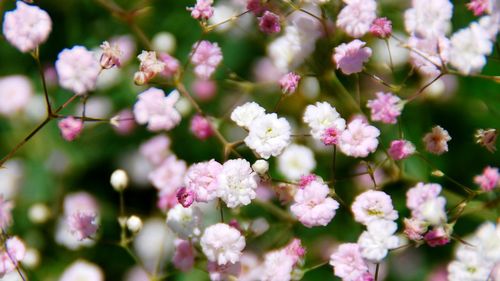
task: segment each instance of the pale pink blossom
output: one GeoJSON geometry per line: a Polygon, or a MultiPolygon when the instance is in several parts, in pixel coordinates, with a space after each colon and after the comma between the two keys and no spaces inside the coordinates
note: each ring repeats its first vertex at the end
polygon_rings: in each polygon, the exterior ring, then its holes
{"type": "Polygon", "coordinates": [[[165,135],[158,135],[150,139],[140,145],[139,150],[140,154],[149,160],[150,163],[156,166],[162,163],[167,157],[171,153],[169,148],[171,143],[170,138],[165,135]]]}
{"type": "Polygon", "coordinates": [[[94,213],[99,213],[99,208],[97,203],[93,196],[86,192],[75,192],[77,193],[72,193],[65,196],[63,205],[64,209],[64,215],[69,216],[74,213],[80,211],[94,213]]]}
{"type": "Polygon", "coordinates": [[[104,274],[101,269],[96,265],[92,263],[82,260],[77,260],[65,269],[58,281],[74,281],[78,280],[93,281],[104,281],[104,274]]]}
{"type": "Polygon", "coordinates": [[[207,269],[209,274],[210,281],[220,281],[239,280],[237,279],[240,274],[241,270],[241,264],[240,262],[234,263],[229,263],[222,265],[217,264],[217,262],[208,261],[207,265],[207,269]]]}
{"type": "Polygon", "coordinates": [[[15,237],[8,238],[5,242],[5,247],[0,253],[0,277],[1,279],[4,275],[14,271],[18,265],[20,261],[24,259],[26,251],[26,248],[24,244],[18,237],[14,236],[15,237]]]}
{"type": "Polygon", "coordinates": [[[412,0],[412,7],[404,12],[404,21],[407,32],[413,34],[421,38],[430,38],[442,36],[450,29],[450,20],[453,14],[453,4],[448,0],[436,0],[432,1],[422,0],[412,0]]]}
{"type": "Polygon", "coordinates": [[[433,127],[431,132],[426,134],[423,139],[427,151],[437,155],[440,155],[448,151],[448,146],[447,142],[452,139],[449,134],[446,130],[439,126],[433,127]]]}
{"type": "Polygon", "coordinates": [[[247,0],[247,10],[251,11],[254,15],[258,16],[263,13],[266,9],[262,1],[260,0],[247,0]]]}
{"type": "Polygon", "coordinates": [[[167,189],[163,189],[158,192],[158,198],[156,204],[157,207],[161,210],[165,212],[174,207],[178,204],[177,194],[176,194],[175,190],[167,189]]]}
{"type": "Polygon", "coordinates": [[[280,84],[281,89],[283,93],[288,95],[293,94],[296,90],[301,79],[301,76],[293,72],[289,72],[281,78],[279,82],[280,84]]]}
{"type": "Polygon", "coordinates": [[[420,218],[420,209],[423,204],[427,201],[431,199],[437,198],[441,191],[442,187],[438,184],[433,183],[425,184],[421,182],[415,186],[409,189],[406,194],[407,199],[406,204],[408,208],[412,211],[412,216],[416,218],[420,218]]]}
{"type": "Polygon", "coordinates": [[[217,43],[212,43],[208,41],[204,40],[198,42],[193,45],[193,50],[192,52],[191,61],[195,67],[194,71],[197,77],[201,79],[208,80],[215,71],[218,65],[219,65],[223,58],[221,50],[217,43]]]}
{"type": "Polygon", "coordinates": [[[356,157],[365,157],[369,154],[375,151],[378,145],[378,141],[377,137],[380,135],[380,131],[376,127],[366,124],[362,120],[358,119],[353,119],[348,125],[346,129],[342,133],[340,139],[340,148],[343,153],[349,156],[356,157]]]}
{"type": "Polygon", "coordinates": [[[165,67],[164,68],[163,72],[161,72],[164,76],[168,77],[172,77],[178,72],[180,65],[179,61],[178,60],[167,53],[160,53],[159,55],[160,61],[162,61],[163,62],[165,67]]]}
{"type": "Polygon", "coordinates": [[[390,147],[388,151],[389,155],[395,160],[400,160],[405,159],[412,155],[415,151],[415,146],[410,142],[406,140],[402,139],[400,140],[395,140],[391,142],[390,147]]]}
{"type": "Polygon", "coordinates": [[[181,271],[185,272],[190,270],[193,268],[195,260],[195,253],[193,248],[190,242],[186,240],[177,239],[174,241],[175,245],[175,250],[173,258],[173,265],[181,271]]]}
{"type": "Polygon", "coordinates": [[[60,130],[60,132],[63,138],[67,141],[73,141],[79,136],[83,129],[84,125],[82,120],[81,119],[77,119],[72,116],[69,116],[58,122],[58,126],[60,130]]]}
{"type": "Polygon", "coordinates": [[[287,281],[292,280],[292,274],[295,268],[299,263],[305,254],[305,249],[301,245],[300,239],[293,239],[288,245],[283,248],[270,252],[265,255],[265,259],[263,267],[263,271],[261,275],[260,280],[265,281],[287,281]]]}
{"type": "Polygon", "coordinates": [[[405,218],[404,221],[404,232],[407,237],[411,240],[415,241],[419,241],[423,239],[424,237],[425,232],[426,234],[428,228],[427,223],[421,220],[414,218],[405,218]]]}
{"type": "Polygon", "coordinates": [[[116,36],[110,39],[110,44],[113,45],[115,44],[119,46],[120,52],[121,50],[120,62],[122,65],[128,62],[135,56],[136,50],[135,42],[133,36],[129,35],[122,35],[120,36],[116,36]]]}
{"type": "Polygon", "coordinates": [[[421,73],[427,76],[435,77],[441,73],[441,66],[449,61],[450,44],[450,40],[443,36],[423,38],[416,36],[411,36],[408,40],[408,46],[412,48],[410,55],[410,63],[421,73]]]}
{"type": "Polygon", "coordinates": [[[121,66],[120,58],[122,54],[118,44],[114,43],[115,44],[110,44],[109,42],[105,41],[99,46],[102,50],[102,54],[100,58],[100,64],[103,69],[108,69],[114,67],[114,66],[119,67],[121,66]]]}
{"type": "Polygon", "coordinates": [[[377,92],[376,95],[376,99],[370,100],[367,103],[367,107],[371,109],[371,117],[372,121],[379,121],[386,124],[395,124],[397,121],[397,117],[401,115],[402,108],[401,99],[397,96],[391,93],[377,92]]]}
{"type": "Polygon", "coordinates": [[[191,206],[194,201],[196,195],[194,191],[190,190],[189,191],[186,187],[182,187],[178,189],[176,195],[178,201],[182,206],[186,208],[190,206],[191,206]]]}
{"type": "Polygon", "coordinates": [[[391,36],[392,32],[392,22],[383,16],[382,18],[378,18],[374,20],[370,26],[369,32],[374,36],[383,39],[385,39],[391,36]]]}
{"type": "Polygon", "coordinates": [[[11,213],[14,206],[12,202],[10,201],[5,200],[3,194],[0,194],[0,229],[4,229],[5,230],[12,222],[12,213],[11,213]]]}
{"type": "Polygon", "coordinates": [[[163,90],[155,88],[151,88],[139,94],[139,96],[133,110],[136,121],[140,124],[148,124],[147,128],[151,131],[170,130],[179,124],[181,120],[181,115],[174,107],[179,98],[179,92],[175,90],[165,97],[163,90]]]}
{"type": "Polygon", "coordinates": [[[16,9],[5,13],[3,25],[3,33],[7,41],[22,52],[25,53],[33,50],[46,41],[51,31],[52,25],[51,19],[47,12],[36,6],[29,5],[22,1],[16,1],[16,9]]]}
{"type": "Polygon", "coordinates": [[[337,129],[336,127],[330,127],[326,129],[325,129],[321,138],[321,141],[326,145],[335,145],[339,144],[340,134],[341,136],[342,131],[337,129]]]}
{"type": "Polygon", "coordinates": [[[327,185],[323,183],[321,179],[316,179],[311,182],[302,188],[298,189],[294,196],[294,203],[291,207],[292,212],[304,226],[308,227],[319,226],[326,226],[334,217],[339,206],[338,202],[328,196],[330,190],[327,185]]]}
{"type": "Polygon", "coordinates": [[[314,174],[308,174],[310,175],[305,175],[300,178],[298,187],[302,189],[304,188],[308,185],[317,180],[317,178],[319,177],[314,174]]]}
{"type": "Polygon", "coordinates": [[[284,249],[289,256],[291,256],[294,263],[298,263],[305,255],[306,254],[306,250],[302,245],[301,240],[297,238],[294,238],[284,249]]]}
{"type": "Polygon", "coordinates": [[[97,214],[93,212],[89,211],[77,211],[66,217],[69,231],[74,235],[76,239],[80,241],[91,237],[96,233],[98,229],[97,218],[97,214]]]}
{"type": "Polygon", "coordinates": [[[348,75],[361,72],[363,69],[363,64],[368,61],[372,54],[372,50],[368,47],[363,47],[367,44],[360,40],[356,39],[346,44],[347,43],[343,43],[335,48],[335,52],[333,55],[333,60],[336,64],[336,68],[341,70],[344,74],[348,75]]]}
{"type": "Polygon", "coordinates": [[[360,249],[358,244],[354,243],[345,243],[340,245],[334,253],[330,257],[330,264],[333,267],[335,276],[339,277],[345,281],[361,281],[364,274],[368,273],[368,267],[364,259],[361,255],[360,249]]]}
{"type": "Polygon", "coordinates": [[[71,91],[78,95],[83,95],[95,89],[98,76],[100,74],[101,68],[100,64],[92,52],[88,51],[85,47],[79,46],[75,46],[70,49],[65,49],[59,53],[58,58],[55,64],[61,87],[62,87],[71,91]]]}
{"type": "Polygon", "coordinates": [[[498,187],[500,182],[500,176],[498,168],[494,167],[487,166],[483,171],[483,173],[474,177],[474,183],[478,184],[484,192],[485,191],[490,191],[496,187],[498,187]]]}
{"type": "Polygon", "coordinates": [[[224,223],[217,223],[206,228],[200,240],[200,244],[203,252],[209,261],[215,262],[219,265],[224,265],[230,263],[234,264],[239,261],[242,251],[246,247],[245,239],[238,230],[224,223]]]}
{"type": "Polygon", "coordinates": [[[263,15],[259,19],[259,27],[262,32],[269,34],[275,33],[279,33],[281,31],[280,18],[279,16],[274,13],[269,11],[265,11],[263,15]]]}
{"type": "Polygon", "coordinates": [[[350,0],[348,1],[343,1],[347,3],[347,4],[340,12],[337,17],[336,25],[343,30],[352,37],[358,38],[362,36],[369,31],[371,23],[376,19],[376,11],[377,5],[374,0],[350,0]]]}
{"type": "Polygon", "coordinates": [[[148,175],[149,179],[154,187],[160,190],[168,190],[175,194],[176,190],[183,185],[183,181],[184,175],[186,171],[186,163],[182,160],[178,160],[175,155],[170,155],[154,170],[148,175]]]}
{"type": "Polygon", "coordinates": [[[445,245],[449,243],[451,239],[449,231],[444,227],[440,226],[430,231],[425,234],[424,239],[429,246],[432,247],[441,246],[445,245]]]}
{"type": "Polygon", "coordinates": [[[3,102],[0,102],[0,115],[7,116],[11,116],[21,111],[27,107],[33,95],[33,88],[30,81],[26,76],[18,75],[13,75],[0,78],[0,100],[3,102]]]}
{"type": "Polygon", "coordinates": [[[474,136],[477,144],[478,144],[486,148],[489,152],[494,153],[496,150],[496,143],[498,135],[498,133],[496,129],[478,129],[475,134],[474,136]]]}
{"type": "Polygon", "coordinates": [[[155,51],[143,51],[137,57],[140,61],[139,71],[134,74],[134,82],[138,85],[142,85],[146,83],[153,78],[158,74],[164,71],[166,66],[162,60],[159,60],[155,51]]]}
{"type": "Polygon", "coordinates": [[[352,204],[351,209],[354,215],[354,219],[358,222],[367,225],[371,222],[377,220],[383,219],[392,221],[398,219],[398,212],[394,209],[391,198],[389,195],[382,191],[369,190],[359,195],[358,195],[352,204]]]}
{"type": "Polygon", "coordinates": [[[191,16],[195,19],[204,20],[206,20],[212,17],[214,13],[214,8],[212,7],[213,1],[214,0],[197,0],[197,1],[194,7],[188,8],[186,9],[191,12],[191,16]]]}
{"type": "Polygon", "coordinates": [[[193,133],[195,137],[201,140],[205,140],[213,136],[214,132],[212,126],[210,122],[207,118],[197,114],[191,119],[190,128],[191,132],[193,133]]]}
{"type": "Polygon", "coordinates": [[[488,3],[493,0],[472,0],[468,3],[467,4],[467,8],[473,12],[475,16],[479,16],[484,13],[488,10],[490,4],[488,3]]]}
{"type": "Polygon", "coordinates": [[[222,172],[222,165],[216,161],[212,159],[212,160],[195,164],[190,167],[187,172],[184,179],[184,183],[188,189],[195,191],[195,200],[198,202],[207,202],[216,198],[217,196],[218,181],[217,180],[218,175],[222,172]]]}
{"type": "Polygon", "coordinates": [[[136,125],[134,117],[132,110],[128,109],[122,109],[117,115],[117,119],[116,121],[117,123],[113,128],[118,134],[123,135],[127,135],[131,133],[135,129],[136,125]]]}
{"type": "Polygon", "coordinates": [[[209,80],[197,79],[192,83],[191,87],[193,92],[197,97],[199,100],[204,101],[208,101],[212,99],[215,95],[217,90],[217,85],[214,80],[209,80]]]}

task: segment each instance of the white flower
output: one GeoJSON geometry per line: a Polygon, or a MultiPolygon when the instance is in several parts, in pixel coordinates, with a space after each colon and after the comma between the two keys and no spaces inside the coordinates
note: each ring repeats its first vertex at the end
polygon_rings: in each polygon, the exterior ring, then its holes
{"type": "Polygon", "coordinates": [[[320,140],[324,134],[325,130],[332,127],[336,129],[341,133],[345,129],[346,123],[344,119],[340,117],[340,114],[336,111],[335,107],[333,107],[327,102],[318,102],[314,105],[309,105],[307,106],[303,117],[303,121],[308,124],[311,129],[311,133],[314,138],[320,140]]]}
{"type": "Polygon", "coordinates": [[[486,222],[481,225],[476,231],[476,236],[478,240],[477,246],[480,253],[481,253],[485,260],[492,261],[496,261],[496,262],[500,261],[500,227],[496,226],[490,222],[486,222]]]}
{"type": "Polygon", "coordinates": [[[367,226],[367,230],[362,233],[358,239],[358,244],[360,247],[361,253],[364,258],[373,262],[379,262],[386,257],[388,250],[393,249],[398,247],[400,243],[399,238],[393,234],[397,231],[397,226],[395,222],[386,220],[376,220],[371,222],[367,226]]]}
{"type": "Polygon", "coordinates": [[[348,1],[343,1],[348,4],[340,11],[337,18],[336,25],[343,30],[349,35],[356,38],[362,37],[366,33],[368,32],[371,24],[376,18],[376,11],[377,5],[374,0],[350,0],[348,1]]]}
{"type": "Polygon", "coordinates": [[[92,52],[88,51],[85,47],[79,46],[75,46],[70,49],[65,49],[59,53],[55,66],[61,87],[72,91],[79,96],[95,89],[98,76],[101,70],[101,67],[98,61],[92,52]]]}
{"type": "Polygon", "coordinates": [[[452,16],[453,5],[451,4],[449,0],[435,0],[431,1],[425,0],[412,0],[412,7],[405,12],[405,25],[406,29],[409,33],[413,33],[419,37],[423,37],[425,38],[442,36],[450,29],[450,20],[452,16]]]}
{"type": "Polygon", "coordinates": [[[3,100],[0,104],[0,115],[7,116],[11,116],[29,106],[30,99],[33,97],[33,88],[30,81],[27,77],[19,75],[14,75],[10,76],[7,76],[0,78],[0,100],[3,100]]]}
{"type": "Polygon", "coordinates": [[[460,30],[453,34],[451,38],[450,60],[450,64],[464,74],[468,74],[481,71],[486,63],[486,55],[491,54],[493,47],[493,43],[491,42],[489,34],[477,23],[473,23],[468,27],[460,30]]]}
{"type": "Polygon", "coordinates": [[[224,163],[222,171],[218,177],[219,187],[217,190],[217,196],[221,198],[226,203],[227,207],[232,208],[242,205],[248,205],[256,196],[255,190],[257,187],[256,175],[252,170],[248,161],[244,159],[233,159],[224,163]]]}
{"type": "Polygon", "coordinates": [[[202,214],[199,208],[193,205],[187,208],[183,207],[181,204],[177,204],[174,208],[170,209],[168,213],[166,222],[170,229],[176,233],[180,238],[186,240],[193,237],[199,236],[201,233],[200,229],[201,221],[202,214]]]}
{"type": "Polygon", "coordinates": [[[283,117],[279,118],[275,112],[271,114],[267,114],[256,119],[252,122],[249,128],[249,134],[244,140],[246,145],[257,153],[261,158],[267,159],[272,156],[277,156],[290,144],[291,127],[287,120],[283,117]]]}
{"type": "Polygon", "coordinates": [[[245,247],[245,239],[238,230],[224,223],[218,223],[206,228],[201,238],[200,243],[203,252],[209,261],[217,262],[217,264],[222,265],[229,263],[235,263],[239,261],[242,251],[245,247]]]}
{"type": "Polygon", "coordinates": [[[73,263],[67,268],[65,270],[59,280],[60,281],[73,281],[77,280],[96,281],[104,281],[104,275],[101,269],[96,265],[82,260],[78,260],[73,263]]]}
{"type": "Polygon", "coordinates": [[[445,208],[446,202],[444,197],[439,196],[437,197],[428,199],[420,206],[421,218],[432,225],[441,225],[447,221],[447,217],[445,208]]]}
{"type": "Polygon", "coordinates": [[[253,121],[258,118],[265,115],[265,109],[261,107],[261,106],[254,102],[248,102],[243,105],[236,107],[233,111],[231,115],[231,120],[237,123],[237,125],[241,127],[248,128],[253,121]]]}
{"type": "Polygon", "coordinates": [[[260,280],[265,281],[287,281],[291,280],[291,274],[295,263],[294,259],[283,250],[277,250],[267,253],[265,256],[262,275],[260,280]]]}
{"type": "MultiPolygon", "coordinates": [[[[451,281],[480,281],[487,280],[494,265],[485,261],[481,252],[479,252],[477,248],[462,244],[460,244],[458,248],[456,253],[457,259],[451,262],[448,266],[448,273],[449,271],[448,280],[451,281]]],[[[468,242],[474,243],[475,237],[471,239],[467,239],[468,242]]]]}
{"type": "Polygon", "coordinates": [[[312,150],[305,146],[296,144],[292,144],[288,146],[278,158],[278,168],[280,172],[284,175],[286,179],[291,180],[296,180],[300,179],[300,177],[308,174],[316,168],[316,162],[312,150]]]}

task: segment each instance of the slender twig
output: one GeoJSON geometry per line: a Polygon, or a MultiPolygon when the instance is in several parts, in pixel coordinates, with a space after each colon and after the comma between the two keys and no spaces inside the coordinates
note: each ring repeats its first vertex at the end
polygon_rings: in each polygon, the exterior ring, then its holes
{"type": "Polygon", "coordinates": [[[413,95],[408,98],[407,97],[407,102],[410,102],[416,98],[422,93],[430,86],[435,82],[441,78],[445,74],[441,73],[432,80],[426,84],[421,88],[413,95]]]}
{"type": "Polygon", "coordinates": [[[37,66],[42,82],[47,111],[47,115],[50,116],[52,113],[52,109],[51,105],[47,88],[45,76],[43,68],[40,61],[39,51],[39,47],[38,46],[32,54],[33,57],[37,65],[37,66]]]}

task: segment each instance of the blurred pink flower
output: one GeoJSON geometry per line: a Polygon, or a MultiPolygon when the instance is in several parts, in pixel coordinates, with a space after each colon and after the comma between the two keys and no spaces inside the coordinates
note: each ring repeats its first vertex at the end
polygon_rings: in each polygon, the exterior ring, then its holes
{"type": "Polygon", "coordinates": [[[180,66],[178,60],[167,53],[160,53],[159,56],[160,60],[165,64],[164,70],[163,70],[162,74],[167,77],[171,77],[175,75],[178,71],[180,66]]]}
{"type": "Polygon", "coordinates": [[[4,275],[14,271],[18,265],[19,262],[23,260],[26,252],[26,249],[24,244],[18,237],[14,236],[15,237],[8,238],[5,242],[5,248],[0,254],[0,277],[1,279],[4,275]]]}
{"type": "Polygon", "coordinates": [[[187,10],[191,12],[191,16],[195,19],[207,20],[208,19],[212,17],[214,13],[214,9],[211,5],[213,4],[213,0],[197,0],[195,6],[191,8],[187,8],[187,10]]]}
{"type": "Polygon", "coordinates": [[[376,1],[372,0],[350,0],[348,1],[343,1],[347,3],[347,4],[340,12],[337,17],[336,25],[345,32],[352,37],[358,38],[362,36],[369,31],[371,23],[376,19],[376,13],[377,5],[376,1]]]}
{"type": "Polygon", "coordinates": [[[212,126],[209,120],[206,118],[202,116],[197,114],[191,119],[190,129],[196,138],[203,140],[210,138],[214,133],[212,126]]]}
{"type": "Polygon", "coordinates": [[[194,201],[196,195],[194,191],[190,190],[189,191],[186,187],[182,187],[178,189],[176,195],[178,202],[179,203],[184,207],[186,208],[190,206],[191,206],[194,201]]]}
{"type": "Polygon", "coordinates": [[[134,117],[132,110],[128,109],[124,109],[118,113],[118,115],[117,126],[113,126],[113,128],[118,134],[123,135],[127,135],[131,133],[135,129],[136,125],[134,117]]]}
{"type": "Polygon", "coordinates": [[[71,91],[78,95],[82,95],[95,89],[98,76],[102,68],[92,52],[88,51],[85,47],[79,46],[75,46],[70,49],[65,49],[59,53],[58,58],[55,64],[61,87],[62,87],[71,91]]]}
{"type": "Polygon", "coordinates": [[[207,264],[207,268],[209,275],[210,280],[213,281],[237,280],[238,277],[241,271],[241,265],[239,262],[235,263],[231,263],[223,265],[220,265],[215,262],[213,262],[209,261],[207,264]]]}
{"type": "Polygon", "coordinates": [[[211,80],[196,79],[192,84],[191,86],[192,90],[199,100],[203,101],[207,101],[212,99],[215,95],[217,90],[217,85],[215,81],[211,80]]]}
{"type": "Polygon", "coordinates": [[[184,272],[188,271],[193,268],[195,260],[195,255],[194,250],[189,241],[178,239],[174,240],[175,246],[175,250],[173,258],[173,263],[176,268],[184,272]]]}
{"type": "Polygon", "coordinates": [[[415,152],[415,148],[413,144],[410,142],[406,140],[400,139],[402,140],[395,140],[391,142],[390,147],[388,151],[389,155],[395,160],[401,160],[406,158],[410,156],[415,152]]]}
{"type": "Polygon", "coordinates": [[[149,178],[154,187],[160,190],[168,190],[175,195],[176,190],[183,185],[183,181],[184,175],[186,171],[186,163],[182,160],[178,160],[175,155],[170,155],[154,170],[149,174],[149,178]]]}
{"type": "Polygon", "coordinates": [[[0,196],[0,229],[6,230],[5,229],[11,224],[12,220],[12,216],[11,212],[13,208],[14,207],[12,202],[8,201],[5,200],[3,195],[1,193],[0,196]]]}
{"type": "Polygon", "coordinates": [[[339,142],[341,131],[339,130],[334,126],[325,129],[323,134],[321,137],[321,141],[326,145],[337,145],[339,142]]]}
{"type": "Polygon", "coordinates": [[[77,119],[72,116],[69,116],[60,121],[59,120],[58,126],[60,130],[62,137],[67,141],[73,141],[79,136],[83,129],[84,125],[81,119],[77,119]]]}
{"type": "Polygon", "coordinates": [[[206,162],[202,162],[194,164],[189,168],[184,179],[184,182],[187,188],[194,191],[196,193],[195,200],[198,202],[207,202],[216,198],[217,196],[217,191],[218,183],[217,179],[218,175],[222,172],[222,165],[213,159],[206,162]]]}
{"type": "Polygon", "coordinates": [[[93,196],[86,192],[75,192],[77,193],[72,193],[65,196],[63,205],[64,209],[64,215],[67,216],[79,211],[84,211],[94,213],[98,213],[99,209],[96,201],[93,196]]]}
{"type": "Polygon", "coordinates": [[[339,246],[335,252],[331,255],[330,260],[330,264],[333,267],[335,276],[342,278],[342,280],[351,280],[355,281],[362,280],[363,275],[368,272],[368,267],[364,259],[361,254],[358,244],[354,243],[344,243],[339,246]]]}
{"type": "Polygon", "coordinates": [[[383,39],[385,39],[391,36],[392,32],[392,22],[383,16],[382,18],[378,18],[373,21],[370,27],[369,32],[374,36],[383,39]]]}
{"type": "Polygon", "coordinates": [[[367,107],[371,109],[371,119],[374,121],[379,121],[386,124],[395,124],[397,121],[397,117],[401,115],[402,108],[401,99],[391,93],[377,92],[376,95],[376,99],[370,100],[367,103],[367,107]]]}
{"type": "Polygon", "coordinates": [[[440,246],[448,244],[450,241],[450,233],[447,232],[444,227],[440,226],[430,231],[425,234],[424,239],[429,246],[432,247],[440,246]]]}
{"type": "Polygon", "coordinates": [[[247,0],[247,7],[246,5],[247,10],[251,11],[255,16],[258,16],[263,13],[266,9],[264,6],[264,5],[261,0],[247,0]]]}
{"type": "Polygon", "coordinates": [[[283,94],[289,94],[287,95],[293,94],[296,90],[301,79],[301,76],[293,72],[289,72],[280,79],[279,83],[283,94]]]}
{"type": "Polygon", "coordinates": [[[114,44],[110,44],[109,42],[105,41],[99,46],[102,50],[102,54],[100,58],[100,64],[103,69],[108,69],[114,67],[114,66],[119,67],[121,66],[120,58],[122,53],[119,47],[116,43],[114,44]]]}
{"type": "Polygon", "coordinates": [[[500,176],[498,168],[494,167],[487,166],[483,171],[483,173],[474,177],[474,183],[478,184],[484,192],[485,191],[490,191],[496,187],[498,187],[500,182],[500,176]]]}
{"type": "Polygon", "coordinates": [[[136,121],[140,124],[148,124],[147,128],[151,131],[170,130],[179,124],[181,120],[181,116],[178,111],[174,107],[179,98],[179,94],[176,90],[172,91],[166,98],[163,90],[155,88],[151,88],[139,94],[139,96],[133,110],[136,121]]]}
{"type": "Polygon", "coordinates": [[[96,233],[98,228],[97,221],[97,214],[92,212],[84,211],[77,211],[67,217],[67,222],[69,231],[80,241],[90,237],[96,233]]]}
{"type": "Polygon", "coordinates": [[[195,67],[194,71],[197,77],[201,79],[208,80],[222,60],[223,58],[221,50],[217,43],[212,43],[208,41],[205,40],[197,42],[193,45],[193,52],[191,57],[191,61],[195,67]]]}
{"type": "Polygon", "coordinates": [[[11,116],[27,107],[33,95],[33,89],[30,81],[27,77],[20,75],[13,75],[11,76],[7,76],[0,78],[0,115],[11,116]]]}
{"type": "Polygon", "coordinates": [[[340,69],[343,73],[347,75],[361,72],[363,68],[363,64],[368,61],[372,54],[372,50],[368,47],[364,47],[366,43],[357,39],[356,39],[348,43],[343,43],[335,48],[335,52],[333,56],[333,59],[336,65],[337,69],[340,69]]]}
{"type": "Polygon", "coordinates": [[[34,50],[36,48],[42,43],[46,41],[51,31],[52,25],[51,19],[47,12],[36,6],[29,5],[22,1],[16,1],[16,9],[5,13],[3,25],[3,33],[8,42],[24,53],[34,50]]]}
{"type": "Polygon", "coordinates": [[[274,13],[269,11],[265,11],[263,15],[259,19],[259,27],[262,32],[269,34],[278,33],[281,31],[280,18],[279,16],[274,13]]]}
{"type": "Polygon", "coordinates": [[[171,141],[169,137],[165,135],[158,135],[150,139],[140,145],[139,150],[140,154],[147,158],[154,166],[158,165],[162,163],[170,153],[169,149],[171,141]]]}
{"type": "Polygon", "coordinates": [[[475,16],[479,16],[487,11],[489,7],[490,3],[491,0],[472,0],[468,3],[467,4],[467,8],[474,13],[475,16]]]}
{"type": "Polygon", "coordinates": [[[439,126],[433,127],[431,132],[426,134],[423,139],[427,151],[437,155],[440,155],[448,151],[448,146],[447,142],[452,139],[446,130],[439,126]]]}
{"type": "Polygon", "coordinates": [[[141,54],[137,56],[140,61],[139,71],[134,74],[134,83],[138,85],[142,85],[146,83],[153,78],[159,73],[164,72],[166,65],[162,60],[158,60],[157,55],[155,51],[145,51],[143,50],[141,54]]]}

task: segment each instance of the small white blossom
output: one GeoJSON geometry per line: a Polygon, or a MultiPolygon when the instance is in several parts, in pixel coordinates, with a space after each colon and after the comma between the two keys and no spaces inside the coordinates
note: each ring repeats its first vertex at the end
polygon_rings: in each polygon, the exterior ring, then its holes
{"type": "Polygon", "coordinates": [[[243,205],[248,205],[256,196],[255,190],[257,187],[256,174],[252,170],[248,161],[244,159],[233,159],[224,163],[222,171],[218,177],[219,187],[217,190],[217,196],[223,200],[229,208],[234,208],[243,205]]]}
{"type": "Polygon", "coordinates": [[[224,223],[218,223],[211,226],[207,227],[201,238],[200,243],[203,252],[209,261],[216,262],[220,265],[224,265],[231,262],[233,264],[239,261],[242,251],[245,247],[245,239],[238,230],[224,223]]]}
{"type": "Polygon", "coordinates": [[[261,158],[267,159],[272,156],[277,156],[281,154],[283,150],[290,144],[291,128],[287,120],[283,117],[279,118],[275,112],[271,114],[267,114],[256,119],[252,122],[249,128],[249,134],[244,140],[246,145],[257,153],[261,158]]]}
{"type": "Polygon", "coordinates": [[[253,121],[258,118],[265,115],[265,109],[261,107],[261,106],[254,102],[248,102],[244,104],[235,108],[231,114],[231,118],[237,125],[241,127],[248,128],[253,121]]]}
{"type": "Polygon", "coordinates": [[[393,249],[398,247],[400,243],[399,238],[393,234],[397,231],[397,226],[395,222],[386,220],[376,220],[371,222],[367,226],[367,231],[364,231],[360,236],[358,240],[358,244],[360,247],[362,256],[366,259],[375,262],[379,262],[386,257],[388,250],[393,249]]]}
{"type": "Polygon", "coordinates": [[[201,233],[200,229],[202,214],[199,208],[193,205],[187,208],[183,207],[181,204],[177,204],[174,208],[170,209],[168,213],[166,222],[170,229],[180,236],[178,237],[186,240],[193,237],[199,236],[201,233]]]}
{"type": "Polygon", "coordinates": [[[278,158],[278,170],[289,180],[297,180],[301,177],[310,173],[314,170],[316,166],[316,162],[312,150],[306,146],[295,144],[290,144],[278,158]]]}

